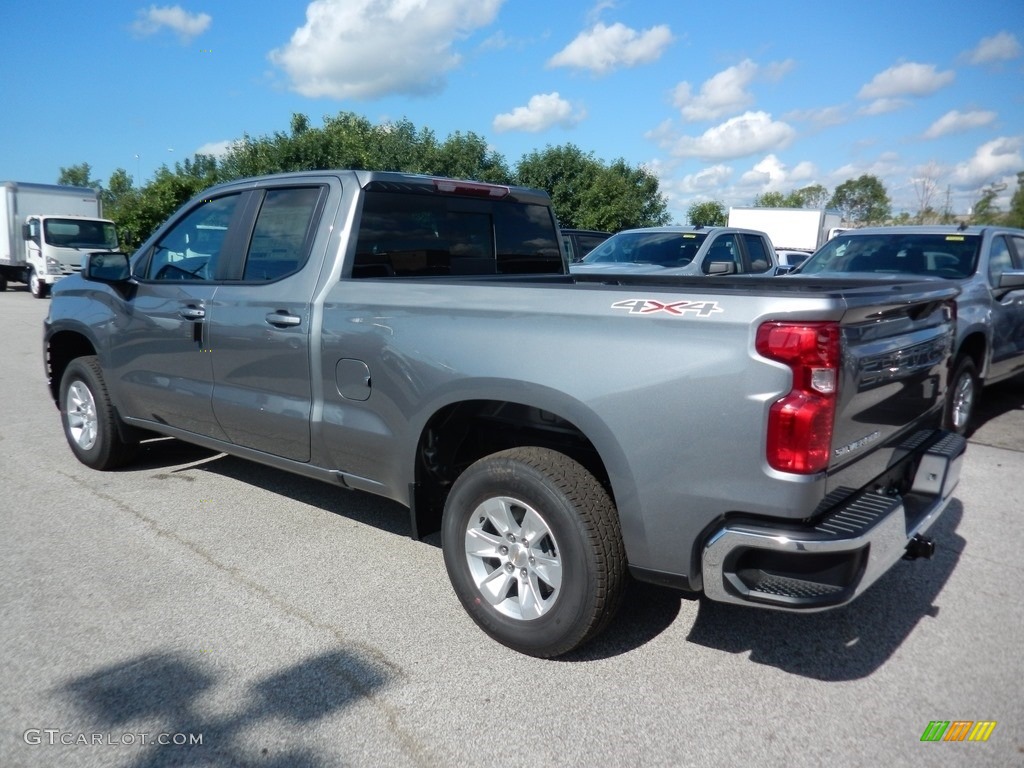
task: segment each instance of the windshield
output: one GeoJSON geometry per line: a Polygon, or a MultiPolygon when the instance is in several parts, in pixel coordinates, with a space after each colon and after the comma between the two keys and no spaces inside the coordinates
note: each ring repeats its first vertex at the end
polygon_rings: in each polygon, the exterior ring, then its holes
{"type": "Polygon", "coordinates": [[[683,267],[692,262],[701,245],[707,237],[709,233],[679,232],[622,232],[611,237],[595,248],[583,260],[583,264],[616,263],[638,263],[653,264],[669,268],[683,267]]]}
{"type": "Polygon", "coordinates": [[[890,274],[916,274],[958,279],[972,276],[977,264],[980,241],[979,235],[957,234],[882,233],[864,234],[848,232],[834,238],[796,269],[793,273],[810,274],[829,272],[860,272],[890,274]]]}
{"type": "Polygon", "coordinates": [[[110,222],[74,219],[48,218],[44,221],[44,239],[49,245],[64,247],[108,249],[112,250],[118,247],[115,225],[110,222]]]}

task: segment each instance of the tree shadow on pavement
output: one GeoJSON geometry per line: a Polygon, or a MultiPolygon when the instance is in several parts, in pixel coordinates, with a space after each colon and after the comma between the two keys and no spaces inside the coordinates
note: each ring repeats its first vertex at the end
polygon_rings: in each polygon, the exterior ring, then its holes
{"type": "Polygon", "coordinates": [[[843,681],[859,679],[870,675],[887,661],[922,620],[939,618],[940,612],[936,599],[958,563],[966,541],[954,532],[963,515],[962,505],[955,498],[927,535],[936,540],[936,552],[932,559],[920,562],[901,561],[863,594],[848,605],[819,613],[798,614],[702,601],[688,640],[700,645],[733,653],[750,651],[750,661],[773,666],[793,674],[826,681],[843,681]]]}
{"type": "Polygon", "coordinates": [[[149,733],[151,741],[159,734],[201,736],[202,744],[141,744],[138,736],[133,746],[109,746],[111,750],[124,750],[131,768],[163,768],[174,765],[257,765],[273,768],[315,768],[335,761],[308,748],[282,747],[280,738],[269,734],[263,744],[253,738],[274,722],[297,726],[315,722],[368,697],[389,682],[389,675],[378,665],[344,650],[319,655],[250,684],[241,700],[234,700],[230,713],[215,714],[209,706],[200,706],[200,699],[216,689],[221,677],[212,664],[174,652],[146,655],[71,680],[59,690],[74,703],[94,729],[113,735],[149,733]]]}

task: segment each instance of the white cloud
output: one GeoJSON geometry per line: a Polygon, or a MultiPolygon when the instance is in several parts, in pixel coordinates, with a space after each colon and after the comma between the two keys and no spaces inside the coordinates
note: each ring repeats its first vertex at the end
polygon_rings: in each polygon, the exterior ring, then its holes
{"type": "Polygon", "coordinates": [[[684,176],[680,185],[683,190],[692,193],[713,193],[719,190],[728,182],[732,175],[732,169],[726,165],[719,164],[706,167],[696,173],[684,176]]]}
{"type": "Polygon", "coordinates": [[[663,146],[670,150],[673,155],[680,157],[695,157],[703,161],[727,160],[785,148],[791,143],[795,135],[794,129],[784,122],[774,121],[768,113],[748,111],[706,131],[701,136],[683,136],[672,139],[666,125],[659,126],[657,135],[663,146]]]}
{"type": "Polygon", "coordinates": [[[138,17],[132,25],[132,30],[136,36],[143,37],[155,34],[165,27],[170,29],[177,33],[182,43],[186,43],[209,28],[213,18],[208,14],[204,13],[191,14],[175,4],[175,6],[151,6],[146,10],[138,12],[138,17]]]}
{"type": "Polygon", "coordinates": [[[973,111],[962,113],[956,110],[952,110],[937,120],[924,132],[923,137],[927,139],[932,139],[951,134],[961,133],[990,124],[996,120],[997,114],[992,111],[973,111]]]}
{"type": "Polygon", "coordinates": [[[859,98],[872,100],[885,99],[903,96],[925,96],[933,93],[953,82],[955,75],[953,71],[937,72],[935,66],[909,62],[890,68],[876,75],[871,82],[863,86],[858,94],[859,98]]]}
{"type": "Polygon", "coordinates": [[[978,46],[968,53],[970,63],[977,65],[993,62],[1011,60],[1020,56],[1022,52],[1021,45],[1013,34],[1003,31],[991,37],[982,39],[978,46]]]}
{"type": "Polygon", "coordinates": [[[567,46],[547,61],[548,68],[561,66],[589,70],[596,74],[604,74],[622,67],[630,67],[655,61],[661,56],[664,50],[674,39],[668,26],[662,24],[640,33],[618,22],[609,27],[598,22],[589,30],[581,33],[567,46]]]}
{"type": "Polygon", "coordinates": [[[295,30],[288,44],[269,52],[270,61],[287,73],[292,89],[307,97],[330,97],[340,99],[370,99],[392,94],[422,95],[443,89],[446,73],[460,64],[461,58],[453,49],[454,43],[472,32],[493,22],[503,0],[353,0],[313,0],[306,9],[306,25],[295,30]]]}
{"type": "Polygon", "coordinates": [[[1024,135],[1014,137],[1001,137],[980,145],[970,160],[957,164],[952,176],[959,185],[984,185],[1004,175],[1014,174],[1024,166],[1024,135]]]}
{"type": "Polygon", "coordinates": [[[760,67],[749,58],[738,64],[721,71],[703,83],[699,95],[693,96],[691,85],[687,82],[678,83],[673,93],[673,104],[680,109],[684,119],[692,122],[715,119],[753,105],[754,99],[748,88],[756,79],[778,80],[793,67],[791,61],[779,62],[760,67]]]}
{"type": "Polygon", "coordinates": [[[799,110],[794,110],[783,115],[783,119],[810,123],[813,128],[821,129],[846,123],[850,119],[844,106],[830,106],[815,109],[799,110]]]}
{"type": "Polygon", "coordinates": [[[857,111],[859,114],[870,115],[877,115],[895,112],[908,106],[909,102],[905,99],[885,98],[877,99],[866,106],[857,111]]]}
{"type": "Polygon", "coordinates": [[[196,149],[194,154],[199,155],[209,155],[219,159],[223,157],[234,147],[237,142],[236,140],[222,140],[224,141],[209,142],[196,149]]]}
{"type": "Polygon", "coordinates": [[[744,185],[759,186],[758,192],[789,190],[814,177],[817,171],[813,163],[806,161],[799,163],[791,170],[775,154],[769,154],[741,176],[740,183],[744,185]]]}
{"type": "Polygon", "coordinates": [[[497,115],[493,121],[493,127],[498,133],[510,131],[540,132],[555,125],[563,127],[571,127],[579,123],[587,115],[584,109],[575,110],[569,102],[561,98],[558,92],[548,94],[539,94],[531,97],[527,106],[516,107],[512,112],[497,115]]]}

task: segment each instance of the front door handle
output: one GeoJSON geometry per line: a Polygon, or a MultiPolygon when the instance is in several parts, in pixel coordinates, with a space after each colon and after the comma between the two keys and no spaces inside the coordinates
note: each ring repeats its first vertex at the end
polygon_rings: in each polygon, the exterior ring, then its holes
{"type": "Polygon", "coordinates": [[[185,307],[179,310],[179,316],[187,320],[196,321],[201,320],[205,318],[205,309],[197,307],[193,307],[185,307]]]}
{"type": "Polygon", "coordinates": [[[291,327],[298,326],[301,322],[301,317],[287,312],[283,310],[267,314],[265,318],[267,323],[278,327],[291,327]]]}

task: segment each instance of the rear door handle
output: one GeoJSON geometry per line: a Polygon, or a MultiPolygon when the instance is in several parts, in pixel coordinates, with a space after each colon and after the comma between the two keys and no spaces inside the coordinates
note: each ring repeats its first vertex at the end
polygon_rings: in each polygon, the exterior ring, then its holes
{"type": "Polygon", "coordinates": [[[179,310],[179,316],[187,320],[195,321],[205,319],[205,309],[196,307],[185,307],[179,310]]]}
{"type": "Polygon", "coordinates": [[[297,326],[302,322],[299,316],[289,313],[284,310],[266,314],[265,319],[267,323],[279,327],[292,327],[297,326]]]}

